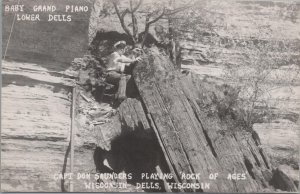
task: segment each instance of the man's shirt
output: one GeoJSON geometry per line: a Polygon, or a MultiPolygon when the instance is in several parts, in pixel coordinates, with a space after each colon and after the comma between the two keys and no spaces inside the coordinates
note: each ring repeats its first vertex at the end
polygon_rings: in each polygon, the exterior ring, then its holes
{"type": "Polygon", "coordinates": [[[119,59],[130,59],[126,57],[127,56],[121,55],[117,52],[114,52],[110,55],[107,68],[108,72],[109,71],[111,70],[119,72],[123,72],[125,68],[125,66],[129,64],[130,63],[118,62],[119,59]]]}

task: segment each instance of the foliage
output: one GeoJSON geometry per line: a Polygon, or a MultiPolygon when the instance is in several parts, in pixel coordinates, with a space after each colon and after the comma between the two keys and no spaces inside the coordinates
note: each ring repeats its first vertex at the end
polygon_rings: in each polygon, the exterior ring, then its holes
{"type": "Polygon", "coordinates": [[[246,125],[250,127],[259,120],[262,115],[267,116],[266,113],[271,113],[272,112],[267,110],[277,105],[276,99],[272,96],[272,92],[280,87],[290,87],[295,84],[299,76],[300,69],[296,67],[295,72],[291,73],[292,69],[283,71],[280,67],[276,65],[278,59],[285,61],[290,61],[291,52],[287,52],[284,56],[281,52],[276,51],[282,44],[266,44],[262,42],[257,43],[251,42],[244,47],[240,48],[245,55],[243,63],[228,65],[225,70],[225,80],[231,84],[235,88],[239,88],[239,95],[238,102],[244,111],[241,113],[246,122],[246,125]],[[257,114],[257,109],[260,109],[261,114],[257,114]]]}

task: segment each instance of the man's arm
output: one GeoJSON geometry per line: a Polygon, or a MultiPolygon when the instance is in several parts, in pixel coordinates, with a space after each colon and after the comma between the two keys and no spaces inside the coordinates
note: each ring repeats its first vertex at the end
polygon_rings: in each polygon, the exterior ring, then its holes
{"type": "Polygon", "coordinates": [[[128,63],[125,65],[130,65],[128,64],[132,63],[136,61],[135,59],[131,59],[123,55],[124,56],[119,57],[115,59],[115,62],[128,63]]]}
{"type": "Polygon", "coordinates": [[[120,69],[116,67],[110,67],[112,68],[107,68],[107,71],[118,71],[120,69]]]}

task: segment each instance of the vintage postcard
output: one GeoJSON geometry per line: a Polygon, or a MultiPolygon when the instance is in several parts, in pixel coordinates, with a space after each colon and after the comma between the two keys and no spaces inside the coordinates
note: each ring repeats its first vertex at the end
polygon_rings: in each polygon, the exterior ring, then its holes
{"type": "Polygon", "coordinates": [[[2,0],[2,63],[1,128],[1,192],[194,192],[217,193],[266,193],[299,192],[300,36],[300,2],[291,0],[84,0],[2,0]]]}

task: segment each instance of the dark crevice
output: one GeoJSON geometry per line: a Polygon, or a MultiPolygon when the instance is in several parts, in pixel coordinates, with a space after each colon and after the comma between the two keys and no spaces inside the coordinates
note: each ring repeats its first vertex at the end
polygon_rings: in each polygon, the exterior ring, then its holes
{"type": "Polygon", "coordinates": [[[252,164],[248,158],[244,156],[244,162],[248,172],[249,172],[249,174],[252,178],[253,179],[255,180],[255,176],[252,170],[253,169],[253,165],[252,164]]]}
{"type": "Polygon", "coordinates": [[[280,189],[282,191],[286,191],[295,193],[297,190],[297,188],[293,180],[285,173],[277,168],[277,169],[273,171],[273,175],[269,183],[271,185],[276,189],[280,189]]]}
{"type": "Polygon", "coordinates": [[[263,152],[262,148],[259,148],[259,153],[260,153],[265,164],[268,169],[270,169],[270,165],[269,167],[268,162],[263,152]]]}
{"type": "Polygon", "coordinates": [[[210,148],[212,152],[212,153],[216,159],[218,157],[216,152],[212,144],[212,142],[208,135],[206,130],[203,129],[204,134],[210,148]]]}
{"type": "Polygon", "coordinates": [[[252,132],[252,137],[254,141],[257,146],[261,145],[261,142],[258,134],[254,129],[252,132]]]}
{"type": "Polygon", "coordinates": [[[148,188],[144,190],[147,192],[162,192],[166,189],[164,189],[162,180],[144,180],[140,177],[142,173],[156,173],[156,166],[159,165],[164,173],[169,173],[167,166],[163,160],[158,164],[158,158],[162,157],[161,149],[158,142],[153,139],[141,138],[140,133],[146,133],[140,130],[136,130],[130,132],[126,131],[113,140],[111,144],[111,150],[109,151],[104,150],[99,147],[97,147],[94,153],[94,161],[96,168],[97,172],[102,173],[121,173],[132,174],[132,179],[127,179],[127,183],[133,185],[143,182],[150,184],[151,182],[160,184],[161,189],[148,188]],[[105,160],[111,168],[103,164],[105,160]]]}
{"type": "Polygon", "coordinates": [[[233,136],[236,142],[238,142],[236,135],[233,133],[233,136]]]}
{"type": "Polygon", "coordinates": [[[257,155],[253,153],[252,149],[251,152],[258,166],[261,167],[261,164],[259,160],[258,159],[257,155]]]}

